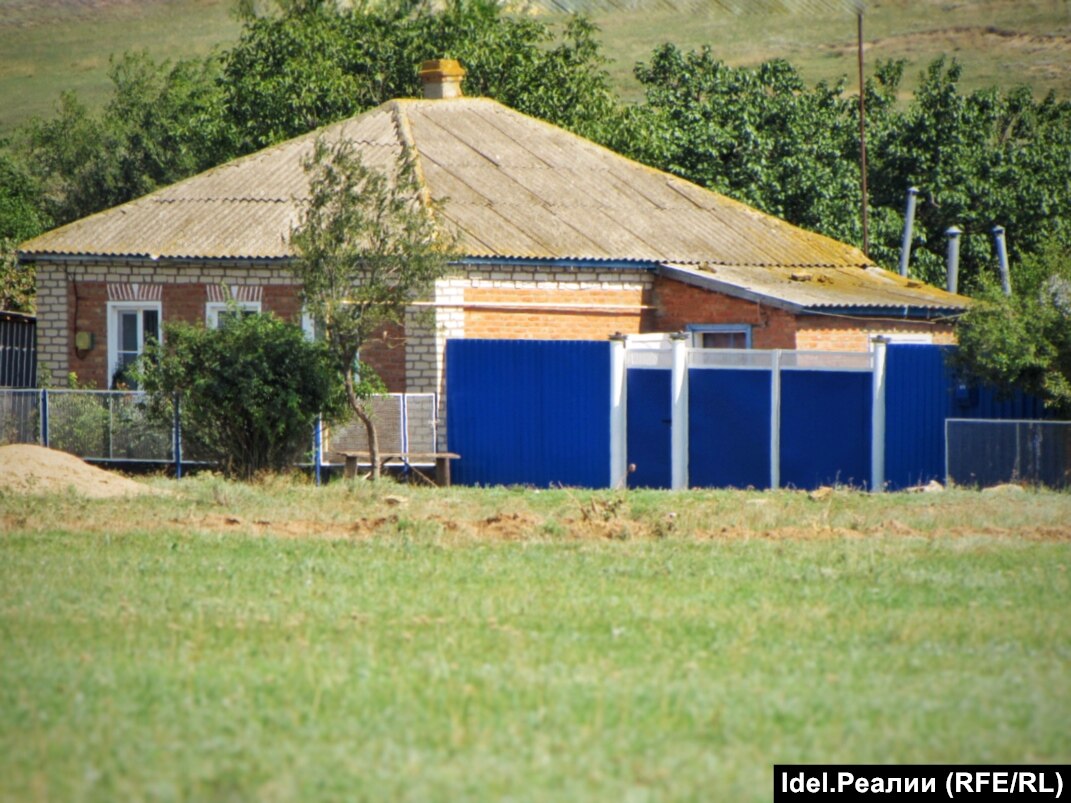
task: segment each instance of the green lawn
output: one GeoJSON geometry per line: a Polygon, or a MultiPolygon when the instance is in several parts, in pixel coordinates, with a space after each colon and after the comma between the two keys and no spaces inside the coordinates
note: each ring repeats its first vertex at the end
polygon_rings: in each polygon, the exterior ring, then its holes
{"type": "Polygon", "coordinates": [[[239,486],[201,477],[184,483],[177,496],[112,502],[0,494],[0,794],[2,800],[547,800],[768,800],[773,762],[1066,762],[1071,754],[1070,496],[1066,494],[901,496],[711,493],[614,495],[513,489],[430,491],[403,488],[239,486]],[[602,539],[585,525],[599,516],[612,524],[602,539]],[[520,524],[503,537],[489,535],[503,520],[520,524]]]}

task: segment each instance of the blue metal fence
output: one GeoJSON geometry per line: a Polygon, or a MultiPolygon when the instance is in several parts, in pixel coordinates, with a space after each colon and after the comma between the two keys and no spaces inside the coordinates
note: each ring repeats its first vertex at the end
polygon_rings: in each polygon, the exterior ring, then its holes
{"type": "Polygon", "coordinates": [[[609,449],[610,361],[609,342],[569,341],[519,341],[450,340],[446,350],[448,448],[462,456],[452,469],[453,481],[464,484],[526,484],[544,487],[555,484],[588,487],[606,487],[610,481],[609,449]]]}
{"type": "Polygon", "coordinates": [[[945,421],[950,418],[981,419],[1037,419],[1047,417],[1039,399],[1019,393],[1003,399],[994,389],[961,384],[947,360],[953,348],[927,345],[891,344],[888,348],[886,368],[886,409],[885,470],[887,486],[893,490],[925,483],[933,479],[945,481],[945,421]]]}
{"type": "MultiPolygon", "coordinates": [[[[690,353],[687,371],[686,435],[687,484],[692,487],[814,487],[836,483],[869,488],[884,475],[885,487],[893,490],[945,477],[945,421],[950,418],[1040,418],[1045,414],[1039,402],[1020,393],[1005,401],[992,390],[960,386],[946,361],[949,348],[924,345],[888,345],[885,363],[884,408],[875,406],[875,360],[867,353],[749,352],[690,353]]],[[[472,484],[556,484],[598,487],[610,485],[610,342],[458,340],[447,343],[447,407],[450,450],[463,455],[453,471],[457,482],[472,484]]],[[[680,417],[680,405],[674,405],[672,348],[649,341],[628,347],[624,439],[629,487],[672,488],[674,415],[680,417]]]]}

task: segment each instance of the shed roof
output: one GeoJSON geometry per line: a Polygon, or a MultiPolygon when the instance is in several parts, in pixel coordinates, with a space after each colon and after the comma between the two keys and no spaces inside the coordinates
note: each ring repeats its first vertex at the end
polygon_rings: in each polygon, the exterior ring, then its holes
{"type": "Polygon", "coordinates": [[[776,266],[772,267],[718,266],[705,263],[699,265],[665,264],[662,271],[670,277],[730,295],[753,300],[797,312],[857,314],[871,308],[889,314],[894,310],[911,317],[940,317],[945,314],[957,314],[965,309],[968,302],[966,298],[874,266],[864,268],[818,267],[797,268],[776,266]]]}

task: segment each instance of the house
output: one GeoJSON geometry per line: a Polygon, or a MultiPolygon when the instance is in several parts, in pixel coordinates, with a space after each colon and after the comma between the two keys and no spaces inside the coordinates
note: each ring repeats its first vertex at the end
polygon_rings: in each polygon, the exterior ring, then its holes
{"type": "Polygon", "coordinates": [[[445,340],[458,338],[603,339],[614,333],[690,331],[697,347],[718,348],[865,350],[874,334],[888,334],[937,343],[952,342],[952,320],[966,308],[965,298],[885,271],[855,247],[806,231],[671,175],[641,165],[577,136],[484,98],[463,97],[458,64],[446,60],[424,64],[425,98],[390,101],[359,116],[246,156],[113,209],[77,221],[21,244],[19,259],[37,265],[38,359],[57,377],[74,371],[81,381],[107,388],[168,320],[215,322],[228,301],[297,321],[302,318],[299,288],[288,268],[293,255],[287,241],[308,186],[301,163],[319,137],[352,139],[368,165],[387,166],[406,147],[413,148],[421,181],[432,197],[442,200],[446,223],[457,230],[463,256],[423,304],[432,314],[417,315],[362,354],[381,373],[390,391],[441,392],[445,340]]]}

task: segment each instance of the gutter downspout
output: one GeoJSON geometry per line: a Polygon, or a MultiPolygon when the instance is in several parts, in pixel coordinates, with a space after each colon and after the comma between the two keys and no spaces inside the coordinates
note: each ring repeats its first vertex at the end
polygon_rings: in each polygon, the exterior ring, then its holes
{"type": "Polygon", "coordinates": [[[960,237],[963,231],[954,225],[945,231],[948,238],[947,263],[947,290],[951,293],[957,293],[958,283],[958,272],[960,237]]]}
{"type": "Polygon", "coordinates": [[[907,192],[903,232],[899,266],[899,274],[907,278],[913,232],[913,227],[916,205],[916,200],[919,190],[913,186],[908,188],[907,192]]]}
{"type": "Polygon", "coordinates": [[[994,237],[997,254],[1001,280],[1002,289],[1005,296],[1011,296],[1011,291],[1010,274],[1005,237],[1005,228],[997,224],[992,230],[994,237]]]}

